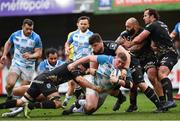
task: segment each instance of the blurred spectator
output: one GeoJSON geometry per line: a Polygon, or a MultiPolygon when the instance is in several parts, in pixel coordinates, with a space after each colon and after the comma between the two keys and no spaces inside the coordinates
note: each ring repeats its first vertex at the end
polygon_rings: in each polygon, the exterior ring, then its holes
{"type": "Polygon", "coordinates": [[[64,49],[62,46],[59,46],[58,49],[58,59],[64,61],[66,60],[64,49]]]}

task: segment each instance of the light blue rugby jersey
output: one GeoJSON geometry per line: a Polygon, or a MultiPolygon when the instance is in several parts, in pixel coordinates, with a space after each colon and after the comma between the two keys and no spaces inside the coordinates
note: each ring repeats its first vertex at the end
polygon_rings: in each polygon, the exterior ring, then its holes
{"type": "Polygon", "coordinates": [[[56,63],[53,67],[50,63],[49,65],[48,59],[44,59],[46,60],[41,61],[39,65],[37,70],[38,74],[39,74],[45,71],[50,71],[63,64],[64,62],[65,64],[65,61],[59,60],[58,59],[56,63]]]}
{"type": "Polygon", "coordinates": [[[180,38],[180,22],[178,22],[175,26],[175,27],[173,31],[177,33],[179,36],[179,40],[180,38]]]}
{"type": "Polygon", "coordinates": [[[14,44],[14,56],[12,60],[12,65],[15,65],[20,66],[25,68],[34,69],[35,67],[35,59],[28,60],[22,57],[22,54],[26,52],[33,53],[35,48],[42,48],[42,43],[39,35],[34,32],[32,32],[32,34],[28,37],[25,36],[22,30],[19,30],[15,32],[10,36],[9,41],[12,43],[10,44],[14,44]]]}
{"type": "Polygon", "coordinates": [[[116,70],[116,69],[113,64],[113,59],[115,59],[111,56],[105,55],[97,55],[97,61],[99,64],[98,68],[96,72],[95,83],[99,86],[101,86],[106,89],[110,89],[118,85],[112,85],[110,81],[109,81],[111,73],[115,70],[116,70]]]}
{"type": "Polygon", "coordinates": [[[74,52],[73,56],[73,60],[77,60],[78,59],[86,56],[92,54],[92,50],[90,46],[89,45],[89,38],[92,34],[93,36],[93,31],[92,33],[89,29],[84,33],[82,33],[79,29],[75,31],[71,33],[71,34],[67,41],[69,42],[67,43],[71,43],[73,44],[74,52]]]}

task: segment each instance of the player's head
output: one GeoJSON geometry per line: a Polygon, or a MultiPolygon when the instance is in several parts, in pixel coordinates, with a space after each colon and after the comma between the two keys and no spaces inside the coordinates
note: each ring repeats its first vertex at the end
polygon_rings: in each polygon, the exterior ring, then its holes
{"type": "Polygon", "coordinates": [[[58,56],[58,53],[56,49],[54,48],[48,48],[45,52],[46,58],[48,59],[49,65],[50,63],[53,67],[57,62],[58,56]]]}
{"type": "Polygon", "coordinates": [[[25,36],[30,36],[33,30],[34,24],[34,22],[30,19],[24,19],[22,27],[23,32],[25,36]]]}
{"type": "Polygon", "coordinates": [[[104,46],[103,41],[101,37],[98,33],[94,33],[93,35],[89,37],[89,44],[90,44],[92,48],[94,53],[103,53],[104,49],[104,46]]]}
{"type": "Polygon", "coordinates": [[[160,17],[158,13],[155,9],[149,8],[148,8],[144,10],[144,14],[143,19],[146,25],[147,24],[154,22],[152,21],[159,20],[159,16],[160,17]]]}
{"type": "Polygon", "coordinates": [[[79,17],[77,21],[77,25],[78,29],[79,29],[83,32],[84,32],[89,28],[90,22],[90,18],[87,16],[83,16],[79,17]]]}
{"type": "Polygon", "coordinates": [[[132,17],[128,19],[125,24],[126,30],[127,31],[129,35],[133,35],[137,32],[140,27],[139,23],[136,18],[132,17]]]}
{"type": "Polygon", "coordinates": [[[114,60],[114,64],[115,68],[120,68],[118,69],[123,68],[124,68],[124,66],[127,60],[127,58],[126,54],[121,52],[122,53],[118,53],[115,58],[114,60]]]}

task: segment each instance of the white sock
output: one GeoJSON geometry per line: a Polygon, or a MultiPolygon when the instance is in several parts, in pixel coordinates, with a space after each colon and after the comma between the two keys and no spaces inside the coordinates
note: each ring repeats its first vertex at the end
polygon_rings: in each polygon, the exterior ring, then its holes
{"type": "Polygon", "coordinates": [[[65,102],[69,101],[72,97],[73,96],[70,96],[66,93],[64,101],[65,102]]]}
{"type": "Polygon", "coordinates": [[[86,104],[86,100],[85,99],[81,99],[77,102],[82,106],[84,106],[86,104]]]}

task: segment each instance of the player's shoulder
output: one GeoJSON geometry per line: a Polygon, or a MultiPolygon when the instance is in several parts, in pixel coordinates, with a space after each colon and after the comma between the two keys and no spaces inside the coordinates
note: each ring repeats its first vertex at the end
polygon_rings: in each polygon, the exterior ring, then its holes
{"type": "Polygon", "coordinates": [[[42,60],[39,64],[40,65],[46,65],[48,60],[46,59],[42,60]]]}
{"type": "Polygon", "coordinates": [[[39,34],[37,34],[37,33],[33,31],[31,37],[34,38],[40,38],[39,34]]]}
{"type": "Polygon", "coordinates": [[[18,30],[14,32],[13,31],[12,35],[18,36],[22,36],[21,35],[22,30],[18,30]]]}
{"type": "Polygon", "coordinates": [[[93,32],[88,29],[87,32],[87,34],[92,35],[93,35],[93,32]]]}
{"type": "Polygon", "coordinates": [[[179,22],[175,24],[177,25],[176,26],[180,27],[180,22],[179,22]]]}

